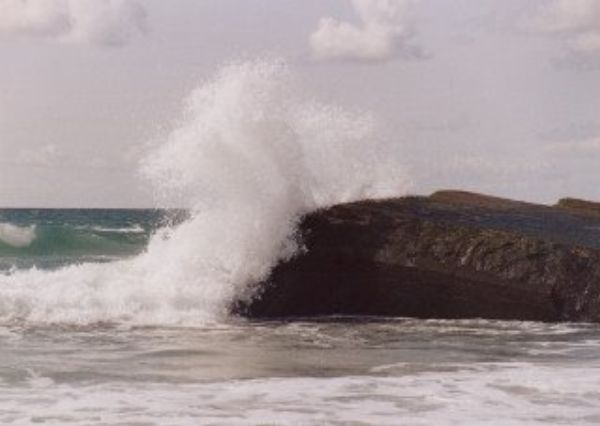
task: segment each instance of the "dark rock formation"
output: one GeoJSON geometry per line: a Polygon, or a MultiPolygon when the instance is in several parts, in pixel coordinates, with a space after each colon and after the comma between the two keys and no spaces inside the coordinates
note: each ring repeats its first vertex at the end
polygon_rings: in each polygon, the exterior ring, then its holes
{"type": "Polygon", "coordinates": [[[571,198],[563,198],[557,203],[556,207],[570,211],[572,213],[583,215],[591,215],[600,217],[600,203],[592,202],[589,201],[571,198]]]}
{"type": "Polygon", "coordinates": [[[463,192],[443,191],[428,197],[412,197],[375,201],[365,201],[336,206],[307,215],[301,224],[300,234],[305,246],[304,252],[275,268],[268,282],[262,284],[260,294],[250,302],[238,302],[233,309],[239,313],[253,317],[309,316],[334,314],[404,316],[427,318],[483,318],[558,321],[600,321],[600,210],[596,210],[593,203],[562,201],[555,208],[463,192]]]}

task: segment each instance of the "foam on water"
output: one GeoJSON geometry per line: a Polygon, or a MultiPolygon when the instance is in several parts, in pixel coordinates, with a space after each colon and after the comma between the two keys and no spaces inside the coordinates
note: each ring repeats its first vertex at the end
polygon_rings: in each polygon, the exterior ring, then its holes
{"type": "Polygon", "coordinates": [[[105,233],[128,234],[140,234],[145,232],[144,228],[139,225],[135,225],[133,226],[116,228],[97,226],[93,226],[89,227],[85,226],[75,227],[82,230],[90,230],[94,232],[101,233],[105,233]]]}
{"type": "Polygon", "coordinates": [[[0,401],[5,409],[0,415],[0,420],[20,424],[57,421],[61,424],[105,424],[109,423],[195,425],[199,422],[220,425],[280,424],[285,425],[361,424],[388,425],[406,424],[423,425],[527,425],[570,424],[593,425],[600,421],[598,382],[585,368],[511,363],[503,364],[480,365],[475,368],[444,372],[427,372],[397,377],[352,376],[335,378],[277,378],[224,381],[195,384],[107,384],[78,387],[56,384],[51,380],[33,374],[26,393],[8,388],[0,397],[0,401]],[[48,402],[43,413],[32,413],[30,407],[40,401],[48,402]]]}
{"type": "Polygon", "coordinates": [[[397,196],[405,192],[408,183],[393,144],[378,136],[376,121],[371,116],[319,103],[302,95],[286,65],[280,61],[260,60],[233,64],[223,68],[214,79],[202,85],[189,96],[185,117],[166,141],[152,150],[143,162],[143,171],[153,184],[162,203],[180,202],[192,210],[190,219],[175,227],[161,229],[151,240],[145,253],[132,260],[116,262],[108,265],[91,264],[75,265],[55,271],[29,270],[0,275],[0,318],[5,321],[88,323],[109,321],[149,324],[198,324],[223,320],[227,316],[228,306],[235,297],[252,297],[256,283],[265,277],[276,263],[293,255],[302,243],[295,240],[296,225],[302,215],[320,207],[367,197],[397,196]]]}
{"type": "Polygon", "coordinates": [[[10,223],[0,223],[0,241],[13,247],[20,248],[29,246],[36,238],[35,226],[22,227],[14,225],[10,223]]]}
{"type": "Polygon", "coordinates": [[[44,424],[253,425],[259,424],[306,425],[366,424],[371,425],[523,425],[596,424],[600,421],[599,326],[591,324],[554,324],[471,320],[376,319],[339,317],[312,321],[232,321],[205,327],[56,326],[0,325],[0,424],[44,424]]]}

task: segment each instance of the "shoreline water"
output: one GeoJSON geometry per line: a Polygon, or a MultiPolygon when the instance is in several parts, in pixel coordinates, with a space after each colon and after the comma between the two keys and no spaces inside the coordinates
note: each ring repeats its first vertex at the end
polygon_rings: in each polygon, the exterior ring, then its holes
{"type": "Polygon", "coordinates": [[[444,321],[355,318],[323,318],[315,321],[257,322],[238,321],[200,328],[93,326],[81,328],[46,326],[38,327],[0,326],[0,407],[0,421],[75,424],[133,423],[187,425],[202,423],[222,425],[278,424],[442,424],[506,425],[570,423],[593,424],[600,418],[598,386],[600,331],[596,325],[531,323],[474,320],[444,321]]]}

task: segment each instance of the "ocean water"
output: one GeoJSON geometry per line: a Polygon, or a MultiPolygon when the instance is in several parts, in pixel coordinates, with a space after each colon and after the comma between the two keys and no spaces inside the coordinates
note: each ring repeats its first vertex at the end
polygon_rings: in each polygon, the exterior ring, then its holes
{"type": "Polygon", "coordinates": [[[176,211],[170,212],[155,210],[109,210],[53,209],[0,209],[0,270],[5,272],[14,268],[24,269],[34,267],[51,269],[76,263],[89,262],[106,262],[140,254],[144,250],[152,232],[162,226],[173,217],[183,214],[176,211]]]}
{"type": "Polygon", "coordinates": [[[382,138],[377,120],[367,113],[320,103],[301,86],[287,66],[275,59],[229,64],[189,95],[183,113],[167,138],[156,142],[140,162],[140,171],[155,193],[157,206],[185,206],[185,210],[0,210],[0,424],[171,425],[443,425],[600,424],[600,327],[588,324],[547,324],[475,320],[431,321],[396,318],[304,318],[264,322],[234,317],[228,311],[233,299],[255,297],[258,285],[276,264],[302,251],[295,225],[305,213],[343,201],[405,195],[411,186],[396,142],[382,138]]]}
{"type": "Polygon", "coordinates": [[[153,235],[185,221],[186,212],[150,210],[0,210],[0,424],[244,425],[265,424],[300,425],[345,424],[368,425],[443,425],[598,424],[600,420],[600,326],[588,324],[553,324],[475,320],[451,321],[349,317],[305,318],[265,322],[227,316],[207,320],[205,316],[186,314],[157,315],[158,306],[131,304],[127,315],[122,308],[110,310],[108,304],[118,305],[130,294],[125,290],[109,299],[103,292],[116,291],[97,282],[90,288],[82,274],[96,274],[107,280],[96,268],[120,269],[142,258],[153,235]],[[57,280],[75,280],[69,286],[57,280]],[[32,292],[18,286],[33,286],[32,292]]]}

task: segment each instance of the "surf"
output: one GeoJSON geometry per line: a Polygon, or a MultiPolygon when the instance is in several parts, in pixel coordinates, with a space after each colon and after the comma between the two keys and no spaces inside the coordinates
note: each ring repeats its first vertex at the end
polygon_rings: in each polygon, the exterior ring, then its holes
{"type": "Polygon", "coordinates": [[[151,148],[140,164],[141,171],[155,191],[158,206],[176,205],[186,207],[188,219],[179,224],[163,227],[154,233],[143,253],[134,258],[106,264],[89,263],[69,266],[53,271],[37,270],[13,271],[0,275],[0,321],[86,324],[99,322],[200,325],[228,320],[231,300],[255,297],[258,283],[265,279],[276,264],[295,255],[303,247],[296,235],[296,227],[302,216],[311,211],[341,202],[402,195],[410,185],[395,143],[382,138],[376,118],[368,114],[318,102],[300,85],[285,62],[278,60],[253,60],[226,65],[211,79],[202,84],[188,96],[183,115],[167,139],[151,148]]]}
{"type": "Polygon", "coordinates": [[[39,224],[24,226],[20,226],[9,223],[0,223],[0,256],[13,256],[24,257],[35,256],[40,257],[52,255],[57,257],[66,255],[73,256],[98,255],[115,256],[138,253],[144,250],[144,245],[148,242],[144,235],[148,232],[139,226],[124,228],[108,228],[97,226],[88,227],[84,226],[54,225],[39,224]]]}
{"type": "Polygon", "coordinates": [[[29,226],[23,227],[8,223],[0,223],[0,247],[3,245],[15,248],[21,248],[29,246],[36,238],[36,233],[35,226],[29,226]]]}

